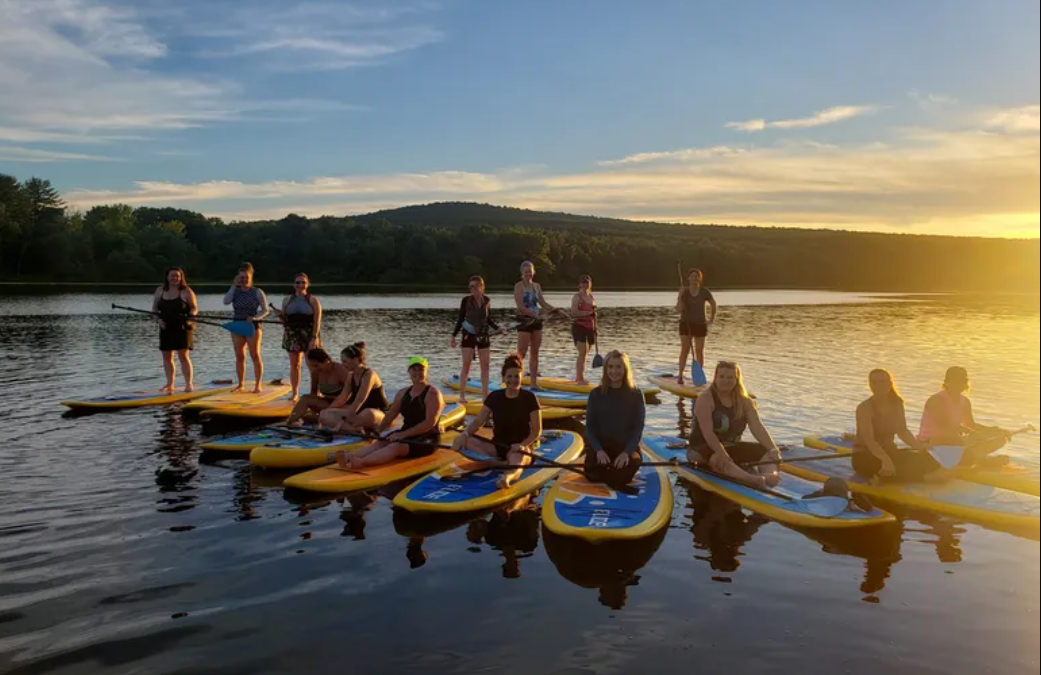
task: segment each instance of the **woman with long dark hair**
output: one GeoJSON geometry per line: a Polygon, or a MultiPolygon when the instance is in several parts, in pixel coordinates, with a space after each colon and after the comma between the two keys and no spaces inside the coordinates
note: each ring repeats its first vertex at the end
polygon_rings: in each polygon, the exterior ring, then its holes
{"type": "Polygon", "coordinates": [[[175,390],[176,369],[174,358],[175,352],[179,359],[185,383],[185,392],[193,392],[193,366],[189,354],[193,347],[193,327],[192,319],[198,312],[196,296],[188,284],[184,271],[178,267],[172,267],[166,270],[163,284],[154,291],[152,311],[159,313],[156,322],[159,327],[159,347],[162,354],[166,383],[162,391],[171,393],[175,390]]]}

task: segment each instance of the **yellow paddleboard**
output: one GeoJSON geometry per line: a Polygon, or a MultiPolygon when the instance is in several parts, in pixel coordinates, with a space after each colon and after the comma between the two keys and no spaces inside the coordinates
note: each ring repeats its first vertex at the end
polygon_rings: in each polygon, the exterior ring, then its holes
{"type": "MultiPolygon", "coordinates": [[[[457,453],[444,449],[437,449],[434,454],[421,458],[397,460],[386,464],[361,470],[344,470],[333,464],[289,477],[283,482],[286,487],[316,492],[335,493],[347,493],[376,488],[400,480],[409,478],[436,470],[459,457],[457,453]]],[[[449,446],[459,433],[450,431],[442,435],[442,443],[449,446]]]]}
{"type": "Polygon", "coordinates": [[[650,376],[648,380],[665,391],[667,391],[681,397],[695,399],[707,390],[707,386],[696,387],[689,383],[679,384],[676,376],[650,376]]]}
{"type": "Polygon", "coordinates": [[[282,380],[275,380],[265,384],[261,393],[254,393],[250,387],[240,392],[228,392],[214,396],[190,402],[184,405],[182,409],[186,411],[194,411],[213,410],[219,408],[243,408],[269,402],[284,396],[291,390],[290,384],[281,384],[282,380]]]}
{"type": "Polygon", "coordinates": [[[290,414],[295,404],[287,398],[281,398],[258,404],[232,407],[226,406],[201,410],[200,414],[205,417],[222,417],[264,419],[286,419],[290,414]]]}
{"type": "MultiPolygon", "coordinates": [[[[585,409],[577,408],[542,407],[540,411],[543,420],[555,420],[580,417],[586,414],[585,409]]],[[[483,406],[483,401],[468,400],[466,404],[466,413],[470,415],[477,415],[483,406]]]]}
{"type": "MultiPolygon", "coordinates": [[[[532,392],[543,406],[570,408],[586,408],[588,403],[588,396],[572,392],[541,390],[532,392]]],[[[467,394],[481,394],[482,390],[480,382],[471,378],[466,385],[467,394]]],[[[456,391],[460,390],[460,383],[457,375],[442,381],[444,385],[456,391]]],[[[502,387],[502,384],[492,386],[492,390],[502,387]]]]}
{"type": "Polygon", "coordinates": [[[201,386],[192,392],[175,391],[171,393],[158,390],[153,390],[119,393],[85,399],[61,401],[61,404],[72,409],[111,409],[121,409],[160,405],[165,405],[216,396],[228,392],[235,386],[230,380],[228,381],[215,381],[201,386]]]}
{"type": "MultiPolygon", "coordinates": [[[[599,382],[593,382],[586,384],[579,384],[571,380],[562,378],[546,377],[539,377],[539,387],[550,390],[588,394],[595,388],[599,386],[599,382]]],[[[646,398],[661,393],[661,389],[657,387],[641,388],[646,398]]],[[[531,381],[529,376],[525,376],[522,380],[522,384],[530,387],[531,381]]]]}

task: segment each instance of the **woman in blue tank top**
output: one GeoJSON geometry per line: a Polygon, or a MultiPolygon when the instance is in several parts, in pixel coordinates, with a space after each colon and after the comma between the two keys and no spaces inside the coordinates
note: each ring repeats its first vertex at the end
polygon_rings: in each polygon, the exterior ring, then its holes
{"type": "Polygon", "coordinates": [[[236,361],[236,374],[238,384],[234,391],[244,391],[245,373],[246,369],[245,362],[247,349],[252,360],[255,377],[255,393],[261,393],[264,368],[261,356],[261,347],[262,333],[260,321],[269,314],[267,298],[263,290],[253,285],[254,270],[252,265],[248,262],[241,265],[232,286],[224,297],[223,304],[232,306],[234,321],[248,320],[256,322],[256,332],[252,337],[246,338],[233,334],[232,338],[236,361]]]}

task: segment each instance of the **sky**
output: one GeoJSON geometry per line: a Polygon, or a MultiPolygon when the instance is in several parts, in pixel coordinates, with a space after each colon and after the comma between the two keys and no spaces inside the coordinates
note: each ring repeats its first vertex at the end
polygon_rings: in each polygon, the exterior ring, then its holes
{"type": "Polygon", "coordinates": [[[187,208],[229,220],[351,214],[435,201],[467,201],[580,214],[671,222],[828,228],[931,234],[1039,237],[1040,15],[1038,0],[709,1],[705,0],[344,0],[0,0],[0,173],[49,178],[74,209],[109,203],[187,208]]]}

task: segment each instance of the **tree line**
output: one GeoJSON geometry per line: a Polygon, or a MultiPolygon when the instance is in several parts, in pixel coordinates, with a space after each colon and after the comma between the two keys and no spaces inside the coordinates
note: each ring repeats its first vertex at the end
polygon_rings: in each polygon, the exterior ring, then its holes
{"type": "Polygon", "coordinates": [[[190,281],[229,281],[241,261],[253,262],[259,282],[287,281],[299,272],[307,272],[315,284],[391,284],[405,286],[463,287],[470,274],[482,274],[493,288],[513,285],[522,260],[535,261],[538,278],[546,287],[572,287],[580,275],[589,273],[600,288],[675,288],[677,264],[704,269],[709,287],[807,288],[889,291],[1016,291],[1038,293],[1039,241],[881,234],[838,231],[648,223],[550,213],[470,203],[442,203],[409,207],[359,216],[308,218],[293,214],[273,221],[227,222],[185,209],[102,205],[82,212],[69,209],[49,180],[33,177],[23,181],[0,173],[0,280],[38,282],[158,282],[167,266],[183,267],[190,281]]]}

